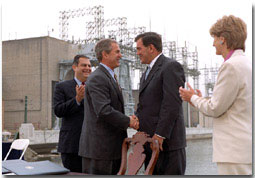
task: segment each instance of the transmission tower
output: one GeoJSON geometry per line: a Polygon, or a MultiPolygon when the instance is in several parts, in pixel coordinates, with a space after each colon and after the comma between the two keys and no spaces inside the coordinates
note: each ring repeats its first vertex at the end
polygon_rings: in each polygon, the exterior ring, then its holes
{"type": "Polygon", "coordinates": [[[168,55],[169,57],[174,59],[180,62],[182,65],[183,66],[187,82],[189,77],[192,77],[193,81],[194,88],[198,89],[199,87],[199,78],[200,72],[198,69],[198,54],[197,49],[196,47],[194,52],[190,52],[188,47],[187,46],[185,41],[185,47],[179,47],[177,46],[175,41],[166,41],[168,42],[163,42],[163,50],[164,54],[168,55]]]}
{"type": "MultiPolygon", "coordinates": [[[[60,38],[66,41],[67,41],[69,36],[68,37],[69,26],[70,20],[73,18],[81,17],[85,16],[90,15],[94,17],[94,21],[93,26],[94,27],[90,26],[92,30],[93,27],[93,32],[86,32],[90,34],[91,33],[95,34],[96,39],[97,38],[101,38],[103,35],[103,29],[102,24],[104,20],[103,18],[104,16],[104,7],[99,5],[99,6],[90,7],[86,8],[82,8],[64,11],[60,11],[59,23],[60,27],[60,38]]],[[[87,24],[88,26],[92,24],[87,24]]]]}
{"type": "Polygon", "coordinates": [[[219,69],[217,65],[216,63],[216,67],[213,67],[207,68],[205,64],[205,68],[200,69],[204,71],[204,79],[205,93],[206,97],[211,97],[213,92],[214,86],[215,85],[217,76],[219,69]]]}
{"type": "MultiPolygon", "coordinates": [[[[125,108],[126,114],[132,115],[133,111],[134,101],[132,95],[132,90],[131,85],[132,81],[130,76],[134,76],[134,71],[139,70],[139,78],[141,77],[147,66],[141,63],[139,58],[136,54],[136,48],[133,47],[135,37],[139,34],[146,32],[145,26],[129,28],[126,17],[119,17],[107,19],[104,18],[104,6],[95,6],[93,7],[76,9],[65,11],[60,11],[60,38],[66,41],[68,41],[69,36],[68,36],[70,20],[73,18],[83,17],[86,22],[85,28],[81,27],[86,35],[85,39],[73,40],[73,43],[81,45],[82,50],[84,50],[80,52],[87,55],[93,59],[92,62],[94,67],[98,65],[98,63],[95,57],[93,49],[97,41],[103,38],[110,38],[115,39],[118,43],[120,47],[122,55],[121,66],[114,71],[118,74],[119,81],[122,88],[123,94],[125,101],[125,108]],[[90,20],[87,19],[90,17],[90,20]]],[[[196,48],[195,51],[191,51],[186,45],[186,41],[184,47],[179,47],[175,41],[164,41],[163,44],[163,53],[171,58],[175,59],[181,63],[183,67],[186,76],[186,80],[191,77],[193,80],[194,88],[199,89],[199,77],[200,73],[198,69],[198,53],[196,48]]]]}

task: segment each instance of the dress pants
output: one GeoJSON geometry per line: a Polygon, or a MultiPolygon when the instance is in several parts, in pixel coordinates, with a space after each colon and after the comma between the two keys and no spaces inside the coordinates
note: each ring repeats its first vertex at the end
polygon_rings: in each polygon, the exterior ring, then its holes
{"type": "Polygon", "coordinates": [[[78,153],[61,153],[61,157],[62,161],[64,167],[68,169],[72,172],[80,172],[81,174],[82,170],[82,157],[79,156],[78,153]]]}
{"type": "Polygon", "coordinates": [[[98,175],[116,175],[120,169],[121,159],[113,160],[99,160],[88,158],[82,157],[82,172],[84,173],[98,175]]]}
{"type": "MultiPolygon", "coordinates": [[[[160,151],[158,159],[153,172],[153,175],[184,175],[186,167],[186,155],[185,148],[180,149],[171,151],[160,151]]],[[[146,149],[145,154],[146,154],[145,165],[145,169],[149,163],[151,156],[151,150],[146,149]]]]}

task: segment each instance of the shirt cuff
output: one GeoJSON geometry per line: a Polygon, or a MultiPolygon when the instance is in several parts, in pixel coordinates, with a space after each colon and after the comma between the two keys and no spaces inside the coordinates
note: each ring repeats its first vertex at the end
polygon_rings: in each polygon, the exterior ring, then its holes
{"type": "Polygon", "coordinates": [[[77,99],[75,99],[78,106],[79,106],[81,105],[82,104],[78,102],[77,99]]]}
{"type": "Polygon", "coordinates": [[[161,138],[165,139],[166,138],[157,134],[154,134],[161,138]]]}
{"type": "Polygon", "coordinates": [[[194,94],[194,96],[193,94],[190,100],[192,104],[196,107],[197,107],[197,105],[195,101],[198,97],[199,99],[199,96],[198,96],[194,94]]]}

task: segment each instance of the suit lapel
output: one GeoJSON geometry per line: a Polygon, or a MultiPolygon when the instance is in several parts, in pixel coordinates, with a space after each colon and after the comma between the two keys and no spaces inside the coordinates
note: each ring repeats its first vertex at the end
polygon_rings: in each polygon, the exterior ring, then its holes
{"type": "Polygon", "coordinates": [[[145,85],[145,77],[146,69],[145,71],[142,75],[140,82],[139,92],[141,92],[141,88],[142,90],[144,83],[145,85]]]}
{"type": "Polygon", "coordinates": [[[146,87],[150,82],[152,79],[154,75],[160,68],[162,64],[163,58],[164,56],[163,55],[159,56],[159,57],[156,62],[153,66],[147,77],[146,81],[145,79],[145,75],[146,71],[144,72],[142,76],[141,81],[142,82],[139,90],[139,93],[141,93],[146,87]]]}
{"type": "Polygon", "coordinates": [[[124,101],[123,96],[120,90],[119,89],[118,85],[117,84],[114,80],[110,74],[106,69],[104,69],[106,68],[101,65],[99,65],[99,69],[103,71],[107,76],[110,80],[114,88],[117,93],[119,98],[123,105],[124,103],[124,101]]]}
{"type": "Polygon", "coordinates": [[[74,78],[72,81],[71,79],[71,87],[70,88],[72,91],[73,96],[76,96],[76,85],[78,85],[75,80],[74,78]]]}

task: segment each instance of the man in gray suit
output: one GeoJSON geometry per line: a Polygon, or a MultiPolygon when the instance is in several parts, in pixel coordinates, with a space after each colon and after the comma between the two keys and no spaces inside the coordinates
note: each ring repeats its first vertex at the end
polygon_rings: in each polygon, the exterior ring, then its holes
{"type": "MultiPolygon", "coordinates": [[[[136,114],[139,120],[139,131],[143,131],[149,134],[154,139],[158,140],[160,147],[160,153],[153,174],[156,175],[171,175],[184,174],[186,166],[186,155],[185,151],[186,143],[185,127],[184,123],[182,105],[182,101],[179,95],[179,87],[184,86],[185,78],[184,71],[181,65],[176,60],[165,57],[162,53],[162,43],[161,36],[153,32],[148,32],[139,35],[135,38],[137,54],[140,58],[142,64],[148,64],[147,70],[141,77],[139,92],[139,102],[136,114]]],[[[151,155],[151,150],[148,145],[145,149],[146,157],[145,165],[147,168],[151,155]]]]}
{"type": "Polygon", "coordinates": [[[80,139],[79,150],[79,155],[82,156],[82,172],[90,174],[111,175],[117,174],[120,167],[121,159],[121,149],[123,140],[127,137],[127,128],[131,127],[135,129],[139,129],[139,121],[133,116],[128,117],[124,113],[124,103],[121,89],[113,70],[120,65],[119,61],[121,57],[120,49],[116,41],[111,39],[103,39],[98,42],[95,48],[96,56],[100,63],[99,67],[91,74],[86,83],[84,102],[84,120],[80,139]]]}

